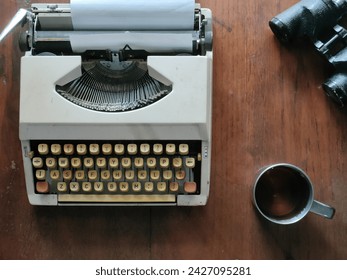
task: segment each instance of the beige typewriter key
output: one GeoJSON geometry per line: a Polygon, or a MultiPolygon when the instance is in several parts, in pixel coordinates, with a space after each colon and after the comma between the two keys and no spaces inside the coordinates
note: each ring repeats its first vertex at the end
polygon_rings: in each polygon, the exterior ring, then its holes
{"type": "Polygon", "coordinates": [[[75,179],[79,181],[84,180],[85,180],[85,174],[84,170],[77,170],[75,173],[75,179]]]}
{"type": "Polygon", "coordinates": [[[107,184],[107,188],[109,192],[116,192],[117,190],[117,186],[116,182],[110,182],[107,184]]]}
{"type": "Polygon", "coordinates": [[[125,172],[125,176],[126,180],[133,180],[135,176],[135,174],[133,170],[126,170],[125,172]]]}
{"type": "Polygon", "coordinates": [[[147,180],[147,171],[145,170],[139,170],[137,175],[139,180],[147,180]]]}
{"type": "Polygon", "coordinates": [[[195,158],[187,158],[186,157],[185,162],[186,167],[190,168],[194,168],[195,166],[195,158]]]}
{"type": "Polygon", "coordinates": [[[83,164],[85,168],[94,168],[94,159],[90,157],[87,157],[83,159],[83,164]]]}
{"type": "Polygon", "coordinates": [[[111,155],[112,153],[112,145],[110,144],[103,144],[102,147],[102,153],[105,155],[111,155]]]}
{"type": "Polygon", "coordinates": [[[180,144],[179,147],[179,154],[182,155],[188,155],[189,151],[189,145],[187,144],[180,144]]]}
{"type": "Polygon", "coordinates": [[[160,178],[160,171],[156,170],[152,170],[150,173],[150,176],[151,180],[159,180],[160,178]]]}
{"type": "Polygon", "coordinates": [[[39,144],[38,147],[38,151],[40,155],[47,155],[49,153],[49,149],[47,144],[39,144]]]}
{"type": "Polygon", "coordinates": [[[119,188],[121,192],[128,192],[129,190],[129,183],[127,182],[122,182],[119,184],[119,188]]]}
{"type": "Polygon", "coordinates": [[[122,158],[121,163],[123,168],[130,168],[131,166],[131,159],[129,158],[122,158]]]}
{"type": "Polygon", "coordinates": [[[123,176],[123,174],[121,170],[114,170],[112,176],[113,174],[113,179],[116,180],[121,180],[123,176]]]}
{"type": "Polygon", "coordinates": [[[166,147],[166,154],[170,155],[174,155],[176,152],[176,148],[175,144],[167,144],[166,147]]]}
{"type": "Polygon", "coordinates": [[[69,187],[71,192],[78,192],[80,190],[80,186],[78,182],[70,182],[69,187]]]}
{"type": "Polygon", "coordinates": [[[54,155],[60,155],[61,153],[61,145],[59,144],[52,144],[51,147],[51,153],[54,155]]]}
{"type": "Polygon", "coordinates": [[[91,155],[99,155],[100,151],[99,144],[90,144],[89,147],[89,151],[91,155]]]}
{"type": "Polygon", "coordinates": [[[198,153],[197,158],[198,161],[202,161],[202,154],[200,153],[198,153]]]}
{"type": "Polygon", "coordinates": [[[52,168],[50,169],[56,168],[56,159],[54,158],[46,158],[46,164],[47,168],[52,168]]]}
{"type": "Polygon", "coordinates": [[[167,158],[160,158],[160,167],[163,168],[168,168],[169,166],[169,159],[167,158]]]}
{"type": "Polygon", "coordinates": [[[150,152],[150,145],[148,144],[141,144],[140,147],[140,153],[143,155],[148,155],[150,152]]]}
{"type": "Polygon", "coordinates": [[[158,182],[157,185],[157,190],[160,192],[166,192],[167,190],[167,183],[165,182],[158,182]]]}
{"type": "Polygon", "coordinates": [[[89,170],[88,172],[88,176],[89,180],[96,180],[98,177],[98,172],[95,170],[89,170]]]}
{"type": "Polygon", "coordinates": [[[58,182],[57,184],[57,188],[58,192],[66,192],[67,190],[67,183],[65,182],[58,182]]]}
{"type": "Polygon", "coordinates": [[[43,166],[43,162],[42,158],[38,157],[34,157],[32,160],[33,167],[36,168],[42,168],[43,166]]]}
{"type": "Polygon", "coordinates": [[[35,175],[38,180],[45,180],[46,178],[46,171],[42,169],[38,169],[40,170],[36,170],[35,175]]]}
{"type": "Polygon", "coordinates": [[[60,168],[69,168],[69,162],[68,158],[59,158],[58,160],[58,164],[60,168]]]}
{"type": "Polygon", "coordinates": [[[197,187],[195,182],[185,182],[184,184],[184,188],[185,192],[190,193],[195,193],[197,191],[197,187]]]}
{"type": "Polygon", "coordinates": [[[48,193],[49,191],[49,186],[48,182],[36,182],[36,191],[39,193],[48,193]]]}
{"type": "Polygon", "coordinates": [[[142,187],[140,182],[133,182],[132,185],[132,190],[135,192],[140,192],[141,191],[141,187],[142,187]]]}
{"type": "Polygon", "coordinates": [[[64,170],[63,173],[63,179],[66,180],[72,180],[72,171],[70,170],[64,170]]]}
{"type": "Polygon", "coordinates": [[[178,170],[175,172],[175,176],[177,180],[184,180],[186,176],[186,174],[184,170],[178,170]]]}
{"type": "Polygon", "coordinates": [[[109,161],[109,167],[112,168],[118,168],[119,164],[119,162],[118,158],[110,158],[109,161]]]}
{"type": "Polygon", "coordinates": [[[153,153],[156,155],[161,155],[163,152],[163,145],[161,144],[154,144],[153,147],[153,153]]]}
{"type": "Polygon", "coordinates": [[[27,157],[30,159],[32,159],[34,156],[35,152],[33,151],[28,151],[27,153],[27,157]]]}
{"type": "Polygon", "coordinates": [[[144,187],[146,192],[153,192],[154,190],[154,186],[153,182],[146,182],[144,187]]]}
{"type": "Polygon", "coordinates": [[[104,188],[104,186],[103,182],[94,182],[94,190],[97,192],[103,192],[104,188]]]}
{"type": "Polygon", "coordinates": [[[78,144],[76,148],[78,156],[79,155],[85,155],[87,152],[87,146],[84,144],[78,144]]]}
{"type": "Polygon", "coordinates": [[[115,154],[118,155],[123,155],[125,151],[124,145],[122,144],[116,144],[114,148],[115,154]]]}
{"type": "Polygon", "coordinates": [[[150,168],[156,168],[156,158],[154,158],[150,157],[152,158],[147,158],[147,167],[150,168]]]}
{"type": "Polygon", "coordinates": [[[182,158],[174,158],[173,161],[173,167],[176,168],[181,168],[182,166],[182,158]]]}
{"type": "Polygon", "coordinates": [[[177,192],[179,190],[179,186],[178,182],[170,182],[170,183],[169,187],[171,192],[177,192]]]}
{"type": "Polygon", "coordinates": [[[66,156],[67,155],[73,155],[74,151],[74,146],[71,144],[64,144],[63,149],[63,150],[66,156]]]}
{"type": "Polygon", "coordinates": [[[98,168],[106,168],[106,158],[97,158],[96,160],[96,164],[98,168]]]}
{"type": "Polygon", "coordinates": [[[109,180],[110,178],[110,171],[108,170],[105,170],[101,171],[101,179],[104,180],[109,180]]]}
{"type": "Polygon", "coordinates": [[[50,172],[50,176],[52,180],[58,180],[60,178],[60,174],[59,170],[51,170],[50,172]]]}
{"type": "Polygon", "coordinates": [[[81,168],[81,159],[79,158],[72,158],[71,161],[71,166],[74,168],[81,168]]]}
{"type": "Polygon", "coordinates": [[[142,158],[135,158],[134,160],[134,164],[135,168],[143,168],[144,164],[144,159],[142,158]]]}
{"type": "Polygon", "coordinates": [[[167,170],[163,171],[163,179],[166,180],[171,180],[173,178],[173,174],[171,170],[167,170]]]}
{"type": "Polygon", "coordinates": [[[91,192],[92,190],[92,186],[91,182],[83,182],[82,185],[82,190],[85,192],[91,192]]]}
{"type": "Polygon", "coordinates": [[[137,153],[137,145],[135,144],[128,144],[127,147],[127,151],[129,155],[136,155],[137,153]]]}

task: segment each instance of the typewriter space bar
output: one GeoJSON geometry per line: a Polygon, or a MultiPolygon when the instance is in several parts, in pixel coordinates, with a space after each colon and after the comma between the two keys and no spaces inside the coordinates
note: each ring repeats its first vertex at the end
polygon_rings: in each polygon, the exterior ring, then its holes
{"type": "Polygon", "coordinates": [[[65,203],[70,203],[74,202],[81,203],[172,203],[176,202],[176,195],[113,195],[103,194],[95,195],[89,194],[91,195],[85,194],[58,194],[58,202],[65,203]]]}

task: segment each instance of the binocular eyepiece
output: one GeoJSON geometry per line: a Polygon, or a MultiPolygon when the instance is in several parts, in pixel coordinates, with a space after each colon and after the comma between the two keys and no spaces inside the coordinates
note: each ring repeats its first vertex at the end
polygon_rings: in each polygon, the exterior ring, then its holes
{"type": "Polygon", "coordinates": [[[313,43],[316,50],[326,58],[336,69],[336,73],[323,84],[323,88],[327,95],[342,106],[347,105],[347,30],[338,24],[338,23],[347,12],[347,0],[302,0],[273,18],[269,23],[269,25],[274,34],[281,43],[288,44],[298,39],[308,39],[313,43]]]}

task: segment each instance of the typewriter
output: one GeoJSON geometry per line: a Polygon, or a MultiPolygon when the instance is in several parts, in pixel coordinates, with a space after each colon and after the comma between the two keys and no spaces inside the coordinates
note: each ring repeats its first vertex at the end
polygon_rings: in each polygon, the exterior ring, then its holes
{"type": "Polygon", "coordinates": [[[71,0],[70,4],[33,4],[29,10],[20,9],[1,34],[0,41],[20,23],[24,26],[20,36],[20,47],[24,54],[21,59],[20,118],[19,128],[28,198],[31,205],[111,205],[169,205],[186,206],[205,205],[209,196],[210,182],[211,147],[212,75],[212,12],[191,0],[180,0],[165,6],[162,1],[150,1],[142,7],[137,7],[139,1],[85,1],[71,0]]]}

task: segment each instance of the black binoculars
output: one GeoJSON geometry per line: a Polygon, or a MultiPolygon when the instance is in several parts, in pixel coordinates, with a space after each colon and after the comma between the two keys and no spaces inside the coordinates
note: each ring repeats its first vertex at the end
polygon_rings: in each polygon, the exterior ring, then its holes
{"type": "Polygon", "coordinates": [[[298,39],[305,38],[309,40],[313,43],[315,48],[328,62],[334,66],[336,70],[335,74],[322,84],[323,88],[327,95],[343,107],[347,102],[347,30],[339,24],[344,15],[347,13],[347,0],[302,0],[288,9],[273,18],[269,23],[270,28],[278,39],[284,44],[288,44],[298,39]]]}

